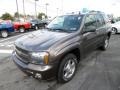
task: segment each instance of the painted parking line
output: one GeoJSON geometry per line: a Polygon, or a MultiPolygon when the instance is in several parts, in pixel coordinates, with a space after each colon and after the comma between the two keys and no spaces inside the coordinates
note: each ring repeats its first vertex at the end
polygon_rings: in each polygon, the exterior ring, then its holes
{"type": "Polygon", "coordinates": [[[2,47],[6,45],[1,44],[0,46],[2,47]]]}
{"type": "Polygon", "coordinates": [[[6,42],[0,43],[0,48],[3,47],[13,47],[14,45],[14,41],[11,42],[7,41],[6,42]]]}
{"type": "Polygon", "coordinates": [[[8,42],[10,41],[8,41],[0,43],[0,45],[7,45],[14,44],[14,41],[8,42]]]}
{"type": "Polygon", "coordinates": [[[16,38],[20,36],[23,36],[28,34],[30,33],[26,33],[22,34],[14,36],[1,40],[0,39],[0,43],[6,41],[10,40],[11,39],[16,38]]]}
{"type": "Polygon", "coordinates": [[[13,50],[0,50],[0,53],[5,54],[12,54],[13,50]]]}
{"type": "Polygon", "coordinates": [[[1,48],[5,47],[3,48],[9,48],[14,47],[13,43],[12,45],[0,45],[0,49],[1,48]]]}
{"type": "Polygon", "coordinates": [[[10,45],[6,45],[9,47],[13,47],[15,45],[12,44],[10,45]]]}

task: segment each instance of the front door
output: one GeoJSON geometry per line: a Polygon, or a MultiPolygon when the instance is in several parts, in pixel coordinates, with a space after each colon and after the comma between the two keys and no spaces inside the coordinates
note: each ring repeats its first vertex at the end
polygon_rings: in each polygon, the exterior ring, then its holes
{"type": "Polygon", "coordinates": [[[82,37],[82,46],[84,51],[83,51],[85,56],[89,53],[96,48],[97,40],[98,40],[96,31],[97,27],[95,15],[91,15],[93,14],[89,15],[86,16],[84,26],[82,32],[83,32],[82,37]]]}

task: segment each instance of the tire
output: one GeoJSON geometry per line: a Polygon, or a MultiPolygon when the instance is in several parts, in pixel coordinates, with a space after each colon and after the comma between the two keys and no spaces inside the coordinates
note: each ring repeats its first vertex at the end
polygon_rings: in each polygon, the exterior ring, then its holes
{"type": "Polygon", "coordinates": [[[100,50],[106,50],[108,48],[109,44],[109,37],[105,37],[107,38],[104,40],[104,42],[103,46],[99,47],[102,49],[100,50]]]}
{"type": "Polygon", "coordinates": [[[38,26],[35,26],[35,30],[38,30],[39,29],[38,26]]]}
{"type": "Polygon", "coordinates": [[[1,36],[4,38],[8,37],[8,33],[5,29],[4,31],[1,31],[1,36]]]}
{"type": "Polygon", "coordinates": [[[117,34],[117,29],[113,27],[112,30],[112,34],[117,34]]]}
{"type": "Polygon", "coordinates": [[[24,27],[20,27],[19,30],[20,33],[24,33],[25,32],[25,28],[24,27]]]}
{"type": "Polygon", "coordinates": [[[77,57],[73,54],[69,54],[65,56],[62,61],[59,67],[58,73],[58,77],[57,78],[59,83],[65,83],[71,80],[75,74],[75,73],[77,69],[77,57]],[[70,67],[70,65],[71,65],[71,66],[70,67]]]}

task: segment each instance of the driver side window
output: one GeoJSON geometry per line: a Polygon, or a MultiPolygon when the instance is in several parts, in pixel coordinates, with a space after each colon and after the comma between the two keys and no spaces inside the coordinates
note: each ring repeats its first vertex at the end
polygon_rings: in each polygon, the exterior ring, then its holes
{"type": "Polygon", "coordinates": [[[95,15],[89,15],[87,16],[86,17],[84,27],[84,32],[89,32],[95,30],[97,25],[96,22],[95,15]]]}

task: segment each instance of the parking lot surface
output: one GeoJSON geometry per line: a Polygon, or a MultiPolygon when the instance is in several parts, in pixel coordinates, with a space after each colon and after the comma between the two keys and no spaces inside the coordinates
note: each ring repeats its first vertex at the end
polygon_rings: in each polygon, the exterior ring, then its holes
{"type": "Polygon", "coordinates": [[[21,36],[17,35],[13,38],[3,40],[5,39],[0,39],[0,90],[120,90],[120,36],[119,34],[117,35],[112,35],[110,42],[109,49],[108,47],[107,51],[96,50],[89,55],[86,59],[82,60],[81,61],[78,66],[77,72],[74,78],[69,82],[65,84],[58,84],[56,80],[48,81],[42,81],[35,79],[31,77],[26,76],[24,73],[19,70],[13,62],[11,58],[11,54],[14,48],[13,49],[13,44],[15,40],[21,36]]]}

